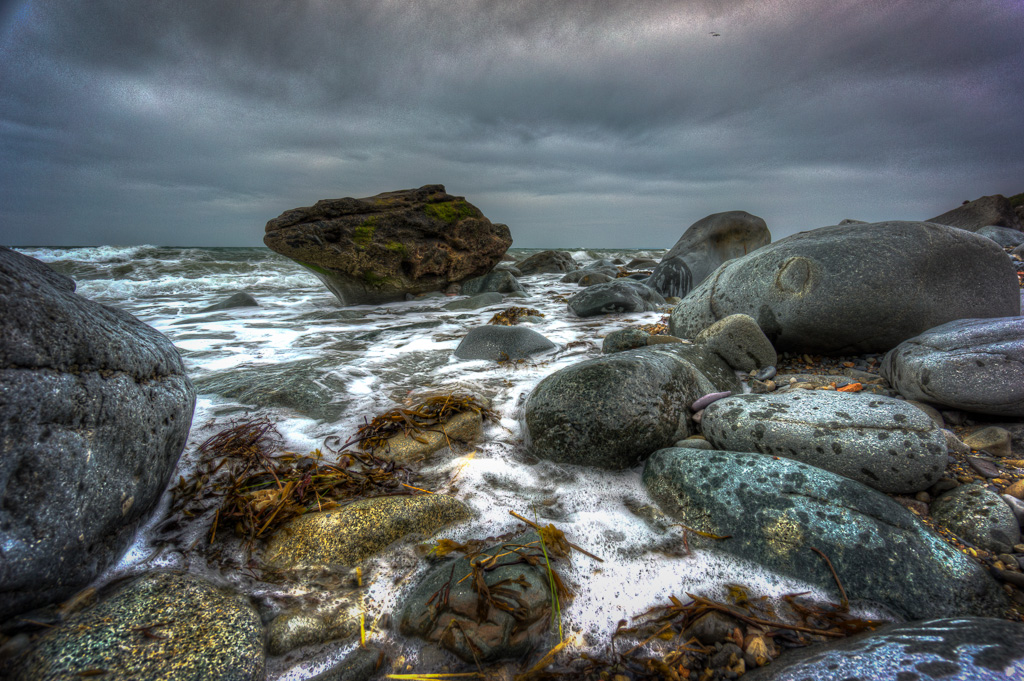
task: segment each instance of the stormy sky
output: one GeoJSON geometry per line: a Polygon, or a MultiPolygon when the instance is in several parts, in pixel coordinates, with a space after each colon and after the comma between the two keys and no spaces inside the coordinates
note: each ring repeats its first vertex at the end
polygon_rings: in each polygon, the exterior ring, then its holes
{"type": "Polygon", "coordinates": [[[319,199],[356,196],[439,183],[478,206],[492,221],[507,223],[518,247],[670,247],[690,224],[709,213],[742,209],[764,217],[775,238],[842,220],[926,219],[984,194],[1024,192],[1024,4],[1018,0],[676,0],[0,0],[0,243],[7,245],[260,245],[266,220],[319,199]]]}

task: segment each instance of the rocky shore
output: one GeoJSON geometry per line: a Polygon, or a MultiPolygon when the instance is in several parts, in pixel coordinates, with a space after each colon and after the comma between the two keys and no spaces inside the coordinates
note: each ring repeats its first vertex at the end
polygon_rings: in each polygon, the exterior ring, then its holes
{"type": "Polygon", "coordinates": [[[740,210],[696,221],[661,261],[577,263],[568,252],[550,251],[496,267],[511,238],[466,201],[433,185],[364,199],[339,199],[288,212],[267,225],[267,238],[316,273],[345,304],[460,293],[446,308],[516,303],[461,338],[454,359],[515,366],[565,350],[543,334],[545,319],[528,307],[537,273],[559,273],[571,290],[564,316],[613,320],[635,311],[663,314],[661,324],[622,327],[595,339],[603,352],[552,372],[537,384],[515,414],[496,414],[482,395],[426,393],[383,414],[368,414],[360,432],[303,456],[287,450],[269,421],[236,419],[201,445],[195,468],[171,480],[190,429],[196,394],[173,344],[128,314],[77,296],[74,282],[30,258],[0,247],[0,304],[7,320],[0,331],[0,490],[0,676],[13,679],[264,679],[298,651],[335,647],[340,653],[315,678],[352,681],[396,674],[473,674],[483,679],[673,679],[1024,678],[1024,320],[1021,316],[1022,229],[1017,198],[986,197],[925,222],[846,222],[773,241],[764,220],[740,210]],[[439,480],[424,464],[485,438],[485,424],[504,417],[519,418],[521,457],[554,463],[581,481],[601,471],[626,471],[648,496],[636,517],[680,538],[683,551],[719,554],[814,586],[828,601],[750,592],[731,577],[725,600],[681,591],[668,604],[619,623],[611,642],[583,641],[584,632],[562,631],[561,611],[589,584],[563,578],[571,560],[603,561],[553,524],[523,517],[517,532],[452,541],[436,534],[473,521],[473,510],[459,498],[458,472],[439,480]],[[95,588],[91,584],[120,554],[169,488],[167,531],[216,572],[156,570],[95,588]],[[365,585],[374,557],[404,551],[416,580],[397,586],[400,598],[384,612],[369,605],[365,585]],[[254,596],[271,583],[301,594],[286,607],[272,607],[254,596]],[[395,654],[395,639],[420,641],[415,661],[395,654]]]}

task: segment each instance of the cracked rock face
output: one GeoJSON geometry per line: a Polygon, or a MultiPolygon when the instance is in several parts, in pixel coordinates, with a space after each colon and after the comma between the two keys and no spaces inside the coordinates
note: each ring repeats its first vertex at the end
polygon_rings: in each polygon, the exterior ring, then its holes
{"type": "Polygon", "coordinates": [[[742,313],[752,316],[778,351],[840,354],[887,351],[901,342],[931,328],[956,319],[1006,317],[1020,315],[1020,294],[1014,267],[1000,247],[989,239],[955,228],[920,222],[886,222],[826,227],[790,236],[721,266],[674,308],[670,320],[670,334],[689,339],[716,321],[731,314],[742,313]]]}
{"type": "Polygon", "coordinates": [[[195,402],[195,390],[185,374],[180,356],[166,337],[125,312],[90,301],[74,293],[75,283],[31,258],[0,247],[0,377],[0,549],[0,619],[68,597],[86,585],[120,555],[130,541],[138,524],[148,516],[166,486],[187,438],[195,402]]]}
{"type": "Polygon", "coordinates": [[[863,599],[884,605],[905,618],[918,619],[968,614],[990,614],[1008,605],[1005,595],[985,570],[931,533],[908,511],[888,497],[864,485],[807,464],[761,454],[672,448],[658,451],[647,461],[642,480],[650,495],[668,515],[697,530],[731,538],[713,539],[691,535],[690,542],[698,550],[722,551],[826,589],[839,602],[832,573],[813,547],[828,555],[851,600],[863,599]]]}
{"type": "Polygon", "coordinates": [[[943,434],[923,411],[902,401],[882,396],[801,390],[785,394],[738,395],[715,402],[706,409],[702,420],[704,434],[718,449],[756,452],[798,460],[863,483],[885,493],[913,493],[926,489],[940,478],[946,464],[946,440],[943,434]]]}
{"type": "Polygon", "coordinates": [[[881,374],[902,396],[973,412],[1024,418],[1024,317],[1011,317],[996,319],[962,319],[940,325],[902,343],[885,355],[881,366],[881,374]]]}

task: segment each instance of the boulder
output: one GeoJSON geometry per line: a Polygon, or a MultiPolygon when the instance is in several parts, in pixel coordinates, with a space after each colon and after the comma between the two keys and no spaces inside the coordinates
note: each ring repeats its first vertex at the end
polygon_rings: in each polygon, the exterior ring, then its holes
{"type": "Polygon", "coordinates": [[[1021,222],[1009,200],[1001,195],[984,196],[974,201],[968,202],[952,210],[930,219],[927,222],[951,226],[973,232],[990,225],[1005,227],[1016,230],[1021,230],[1021,222]]]}
{"type": "Polygon", "coordinates": [[[941,477],[946,465],[946,441],[944,435],[924,412],[899,400],[880,396],[815,390],[800,392],[738,395],[717,401],[706,408],[702,421],[703,433],[718,449],[755,452],[798,460],[865,484],[885,493],[914,493],[927,489],[941,477]]]}
{"type": "Polygon", "coordinates": [[[526,359],[535,354],[554,349],[555,344],[539,333],[531,329],[517,326],[486,325],[471,329],[455,349],[454,354],[457,358],[466,360],[479,359],[499,361],[526,359]]]}
{"type": "Polygon", "coordinates": [[[624,267],[628,270],[652,270],[660,261],[651,258],[641,257],[639,258],[635,258],[629,261],[624,267]]]}
{"type": "Polygon", "coordinates": [[[937,326],[903,342],[886,354],[882,362],[880,373],[900,394],[909,399],[924,401],[973,412],[1018,417],[1024,416],[1024,317],[993,319],[962,319],[937,326]]]}
{"type": "Polygon", "coordinates": [[[250,293],[240,291],[219,302],[201,309],[196,313],[204,313],[244,307],[257,307],[260,305],[250,293]]]}
{"type": "Polygon", "coordinates": [[[706,349],[717,354],[735,370],[747,372],[774,366],[778,358],[775,350],[768,339],[750,316],[741,313],[723,318],[700,332],[693,340],[694,343],[703,345],[706,349]]]}
{"type": "Polygon", "coordinates": [[[578,265],[569,252],[548,250],[530,256],[516,264],[516,268],[524,275],[552,273],[567,272],[578,269],[578,265]]]}
{"type": "Polygon", "coordinates": [[[661,295],[643,283],[624,278],[601,284],[593,285],[574,295],[568,300],[568,309],[579,317],[583,317],[614,313],[653,311],[665,303],[661,295]]]}
{"type": "Polygon", "coordinates": [[[345,639],[359,632],[359,621],[346,610],[342,610],[330,617],[323,617],[319,615],[302,612],[284,613],[274,618],[267,626],[267,653],[273,656],[283,655],[299,647],[318,644],[334,639],[345,639]]]}
{"type": "Polygon", "coordinates": [[[609,354],[647,346],[647,342],[651,334],[643,330],[632,328],[627,328],[618,330],[608,334],[603,340],[602,345],[602,353],[609,354]]]}
{"type": "Polygon", "coordinates": [[[664,344],[620,352],[584,361],[559,370],[543,379],[531,393],[524,406],[524,435],[530,449],[539,458],[565,463],[620,469],[632,467],[652,453],[690,435],[693,430],[686,406],[703,395],[724,390],[740,390],[740,385],[732,369],[717,356],[691,345],[664,344]]]}
{"type": "Polygon", "coordinates": [[[442,185],[428,185],[417,189],[395,191],[361,199],[347,198],[318,201],[314,206],[290,210],[267,223],[264,242],[268,247],[310,269],[344,305],[371,304],[403,300],[407,293],[415,294],[442,289],[489,272],[512,243],[507,225],[492,223],[474,206],[461,197],[448,195],[442,185]]]}
{"type": "Polygon", "coordinates": [[[497,555],[497,559],[480,571],[484,592],[490,595],[489,601],[481,597],[476,579],[466,579],[472,572],[469,557],[446,560],[433,567],[403,602],[398,613],[398,628],[403,635],[419,637],[450,651],[469,663],[493,661],[510,658],[523,658],[538,648],[551,622],[551,593],[544,555],[537,533],[531,532],[487,549],[473,559],[477,564],[497,555]],[[532,555],[533,563],[525,562],[520,554],[532,555]],[[504,607],[496,607],[491,601],[496,601],[504,607]],[[444,593],[444,597],[436,598],[437,593],[444,593]]]}
{"type": "Polygon", "coordinates": [[[1006,227],[989,225],[977,230],[976,233],[994,241],[1004,248],[1014,248],[1024,244],[1024,232],[1006,227]]]}
{"type": "Polygon", "coordinates": [[[898,681],[926,681],[941,679],[948,681],[995,681],[1024,678],[1024,624],[995,618],[977,617],[957,617],[886,625],[876,630],[813,646],[789,651],[769,665],[749,672],[743,676],[744,681],[831,681],[891,679],[898,681]]]}
{"type": "Polygon", "coordinates": [[[1010,552],[1015,544],[1020,543],[1020,527],[1014,512],[999,495],[985,488],[983,484],[979,482],[960,486],[943,494],[931,504],[930,513],[936,521],[964,539],[979,547],[997,554],[1010,552]]]}
{"type": "Polygon", "coordinates": [[[790,236],[722,266],[675,307],[670,318],[670,334],[689,339],[722,317],[741,312],[752,316],[778,351],[841,354],[887,351],[899,343],[939,324],[967,317],[1003,317],[1020,315],[1020,297],[1015,270],[1003,251],[991,240],[954,228],[922,222],[887,222],[870,224],[826,227],[790,236]]]}
{"type": "Polygon", "coordinates": [[[446,303],[441,308],[452,311],[461,310],[472,310],[502,303],[504,299],[501,293],[493,292],[488,292],[475,295],[446,303]]]}
{"type": "Polygon", "coordinates": [[[587,277],[596,277],[600,275],[606,276],[610,279],[617,278],[619,271],[617,266],[608,264],[600,264],[607,261],[597,261],[577,270],[567,272],[559,281],[563,283],[578,283],[583,279],[587,277]]]}
{"type": "Polygon", "coordinates": [[[821,550],[829,558],[851,601],[867,601],[881,604],[903,618],[915,619],[971,614],[997,614],[1009,604],[1002,590],[984,568],[941,540],[896,501],[860,483],[801,462],[759,454],[674,448],[657,451],[648,460],[641,480],[663,512],[697,531],[730,538],[714,539],[692,534],[689,540],[693,549],[719,551],[753,562],[773,572],[799,579],[829,591],[834,602],[841,600],[832,574],[825,562],[811,547],[821,550]]]}
{"type": "Polygon", "coordinates": [[[523,292],[524,288],[518,281],[514,273],[508,270],[501,270],[497,269],[483,276],[467,280],[462,283],[460,293],[471,296],[481,293],[495,292],[500,293],[523,292]]]}
{"type": "Polygon", "coordinates": [[[588,287],[598,284],[607,283],[616,279],[617,278],[602,272],[586,272],[578,279],[577,284],[582,287],[588,287]]]}
{"type": "Polygon", "coordinates": [[[683,258],[692,276],[692,285],[697,286],[725,261],[743,256],[770,243],[771,235],[764,220],[745,211],[730,211],[710,215],[692,224],[662,259],[662,264],[678,256],[683,258]]]}
{"type": "Polygon", "coordinates": [[[441,494],[427,494],[419,496],[387,496],[360,500],[337,509],[307,513],[296,518],[275,532],[268,541],[264,561],[270,568],[285,569],[331,566],[353,566],[363,560],[380,552],[399,539],[413,533],[429,536],[446,526],[470,518],[473,512],[466,504],[452,497],[441,494]]]}
{"type": "Polygon", "coordinates": [[[0,621],[38,606],[63,600],[87,585],[120,556],[131,541],[138,525],[149,516],[167,485],[188,436],[196,397],[177,350],[165,336],[126,312],[77,296],[73,280],[58,274],[40,262],[0,246],[0,397],[0,548],[0,621]]]}
{"type": "Polygon", "coordinates": [[[646,280],[646,284],[665,297],[674,297],[683,298],[689,293],[693,286],[693,278],[691,272],[684,256],[680,255],[672,258],[663,259],[654,269],[651,274],[646,280]]]}
{"type": "Polygon", "coordinates": [[[151,573],[125,586],[111,596],[49,628],[32,646],[11,677],[12,681],[52,681],[93,677],[155,681],[166,679],[216,679],[220,681],[260,681],[264,679],[265,655],[263,645],[264,630],[257,610],[243,597],[219,588],[193,575],[169,573],[151,573]]]}

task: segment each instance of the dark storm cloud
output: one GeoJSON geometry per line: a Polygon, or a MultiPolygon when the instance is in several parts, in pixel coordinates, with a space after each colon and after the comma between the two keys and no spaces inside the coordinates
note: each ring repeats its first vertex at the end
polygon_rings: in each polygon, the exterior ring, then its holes
{"type": "Polygon", "coordinates": [[[86,2],[27,2],[0,24],[0,243],[259,243],[264,221],[289,208],[327,197],[369,194],[439,181],[471,199],[492,219],[509,223],[517,245],[669,246],[690,223],[711,212],[744,208],[765,217],[776,236],[853,217],[864,219],[923,219],[980,194],[1020,192],[1024,171],[1024,57],[1019,28],[1024,12],[1014,0],[968,3],[790,1],[678,2],[421,1],[133,2],[94,0],[86,2]]]}

